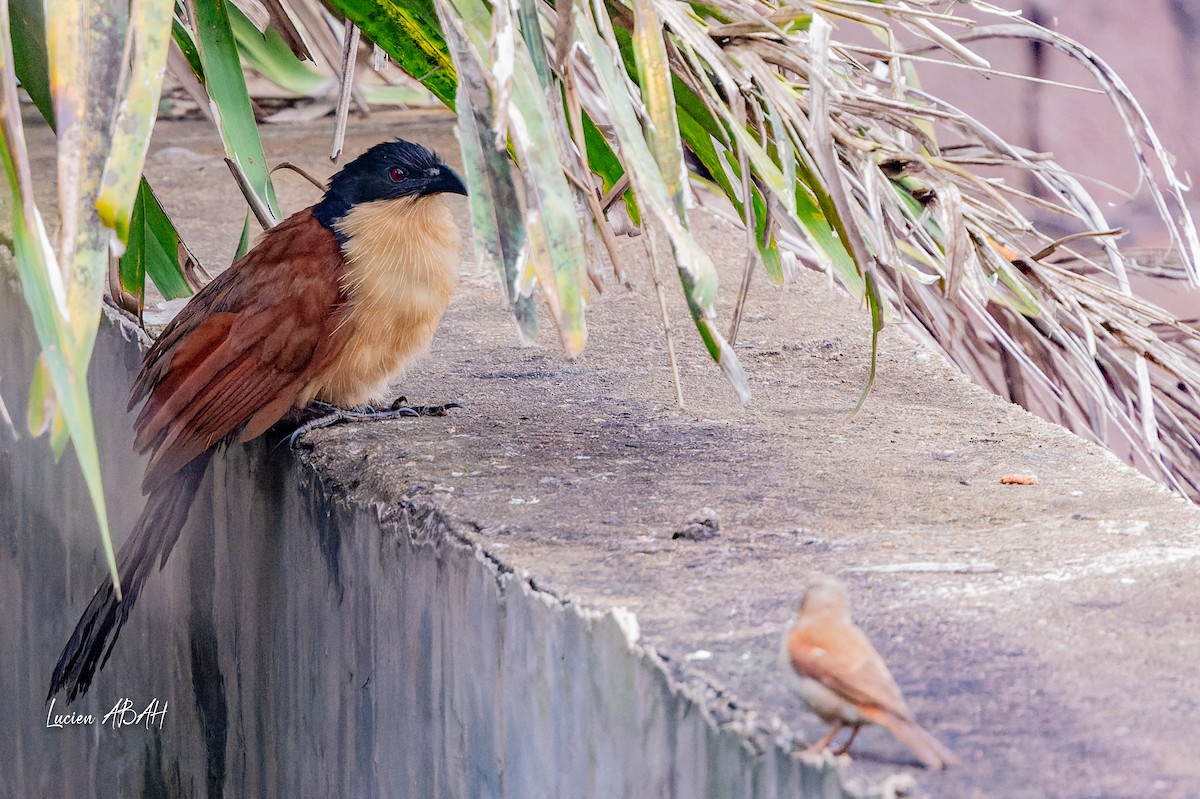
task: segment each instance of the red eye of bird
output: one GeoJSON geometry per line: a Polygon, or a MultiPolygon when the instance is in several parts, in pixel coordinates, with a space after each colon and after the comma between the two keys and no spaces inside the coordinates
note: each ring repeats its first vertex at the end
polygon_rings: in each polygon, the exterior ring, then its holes
{"type": "Polygon", "coordinates": [[[402,169],[398,167],[395,167],[390,170],[390,177],[392,181],[396,182],[400,182],[404,179],[405,175],[402,169]]]}

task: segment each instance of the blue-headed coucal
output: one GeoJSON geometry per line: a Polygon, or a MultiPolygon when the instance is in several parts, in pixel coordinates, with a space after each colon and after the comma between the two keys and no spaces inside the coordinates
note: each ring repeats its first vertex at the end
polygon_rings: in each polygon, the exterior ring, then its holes
{"type": "Polygon", "coordinates": [[[322,200],[267,231],[253,249],[195,295],[147,352],[132,391],[129,409],[146,400],[135,422],[135,450],[150,453],[142,487],[148,498],[143,512],[117,557],[124,597],[118,600],[110,580],[97,591],[66,646],[53,673],[49,697],[65,689],[68,702],[87,689],[96,671],[102,667],[149,573],[164,564],[180,533],[216,445],[252,439],[315,402],[347,408],[382,399],[390,381],[428,346],[458,279],[459,232],[440,194],[467,192],[460,178],[433,153],[418,144],[397,140],[376,145],[334,175],[322,200]]]}

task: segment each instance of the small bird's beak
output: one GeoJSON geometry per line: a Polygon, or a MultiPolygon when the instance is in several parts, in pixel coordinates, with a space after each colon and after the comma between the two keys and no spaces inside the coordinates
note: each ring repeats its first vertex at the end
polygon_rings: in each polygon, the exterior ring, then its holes
{"type": "Polygon", "coordinates": [[[468,193],[464,183],[457,173],[450,166],[442,165],[429,170],[427,179],[420,193],[427,195],[439,193],[451,193],[464,195],[468,193]]]}

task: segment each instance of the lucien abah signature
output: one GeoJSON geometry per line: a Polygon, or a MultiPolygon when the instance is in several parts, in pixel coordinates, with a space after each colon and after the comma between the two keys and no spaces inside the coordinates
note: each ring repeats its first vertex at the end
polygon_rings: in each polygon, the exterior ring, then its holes
{"type": "MultiPolygon", "coordinates": [[[[111,725],[114,730],[144,724],[148,730],[156,725],[160,730],[164,723],[169,703],[155,698],[139,709],[130,698],[120,698],[100,721],[100,726],[111,725]]],[[[72,711],[61,714],[54,714],[55,699],[51,699],[46,718],[46,729],[60,729],[71,726],[90,726],[96,724],[96,717],[92,714],[80,714],[72,711]]]]}

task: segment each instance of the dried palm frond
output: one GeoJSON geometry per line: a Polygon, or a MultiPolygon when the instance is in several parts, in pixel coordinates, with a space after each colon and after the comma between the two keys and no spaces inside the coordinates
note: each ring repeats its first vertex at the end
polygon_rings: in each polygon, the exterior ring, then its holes
{"type": "MultiPolygon", "coordinates": [[[[605,228],[590,171],[600,171],[604,190],[616,182],[596,164],[613,156],[629,186],[629,206],[667,231],[686,296],[704,343],[744,398],[745,386],[734,351],[716,330],[711,306],[717,288],[713,265],[689,232],[684,155],[693,156],[748,230],[749,269],[761,263],[775,281],[783,280],[780,248],[810,266],[827,271],[870,306],[876,330],[886,315],[908,320],[978,382],[1095,440],[1132,447],[1135,461],[1177,489],[1200,496],[1199,426],[1193,398],[1198,389],[1197,331],[1132,293],[1129,259],[1120,252],[1103,214],[1079,181],[1049,157],[1011,146],[964,110],[917,88],[916,69],[936,55],[983,74],[994,72],[969,46],[983,39],[1017,39],[1053,45],[1081,63],[1121,114],[1143,183],[1162,217],[1181,268],[1175,274],[1196,284],[1200,246],[1168,155],[1132,95],[1100,58],[1073,41],[987,3],[729,0],[693,4],[674,0],[559,0],[554,5],[533,0],[487,5],[481,0],[435,0],[457,70],[474,88],[459,100],[466,149],[483,156],[511,144],[522,167],[506,180],[525,180],[523,222],[536,246],[500,252],[496,216],[482,234],[514,297],[527,295],[537,275],[570,352],[583,341],[582,269],[569,255],[579,252],[579,220],[605,228]],[[1030,219],[1031,210],[1056,213],[1074,233],[1062,239],[1041,231],[1030,219]],[[1045,198],[1015,188],[1018,173],[1043,186],[1045,198]],[[857,43],[864,29],[882,43],[876,48],[857,43]],[[961,14],[969,5],[975,18],[999,20],[990,26],[961,14]]],[[[468,169],[474,189],[484,171],[468,169]]]]}

